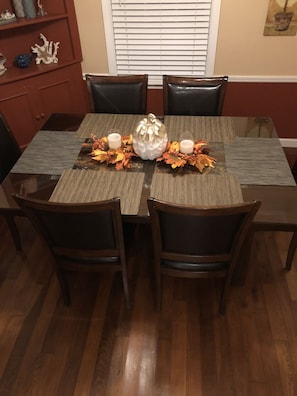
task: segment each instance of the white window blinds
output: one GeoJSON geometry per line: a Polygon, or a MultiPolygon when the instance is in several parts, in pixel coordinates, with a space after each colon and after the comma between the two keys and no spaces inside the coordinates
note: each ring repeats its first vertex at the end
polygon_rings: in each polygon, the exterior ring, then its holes
{"type": "Polygon", "coordinates": [[[213,70],[209,71],[208,58],[214,53],[210,48],[210,39],[211,23],[214,18],[214,2],[218,8],[218,0],[198,0],[194,1],[184,0],[103,0],[104,19],[107,38],[114,42],[107,42],[109,61],[111,72],[119,74],[149,74],[149,85],[161,85],[162,74],[189,75],[203,76],[212,74],[213,70]],[[111,18],[111,27],[108,18],[108,11],[111,18]],[[107,8],[107,1],[109,5],[109,11],[107,8]]]}

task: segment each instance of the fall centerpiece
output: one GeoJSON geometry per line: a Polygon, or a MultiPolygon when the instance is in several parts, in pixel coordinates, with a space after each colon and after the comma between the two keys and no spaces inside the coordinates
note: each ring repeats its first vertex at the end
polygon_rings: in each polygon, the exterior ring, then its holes
{"type": "Polygon", "coordinates": [[[204,168],[209,167],[214,168],[216,160],[209,155],[210,149],[207,142],[203,140],[193,141],[193,148],[191,153],[185,153],[185,149],[181,151],[181,145],[182,143],[186,144],[184,140],[180,142],[176,141],[168,142],[167,146],[162,156],[157,159],[157,161],[163,161],[174,169],[177,168],[184,167],[185,165],[189,165],[194,167],[198,169],[201,174],[203,172],[204,168]]]}
{"type": "Polygon", "coordinates": [[[137,125],[133,134],[133,148],[135,152],[138,156],[144,160],[153,160],[159,157],[164,151],[166,147],[168,140],[165,126],[154,114],[150,113],[147,117],[143,118],[137,125]]]}
{"type": "Polygon", "coordinates": [[[94,135],[91,135],[92,143],[92,149],[91,156],[92,154],[92,159],[101,163],[113,164],[118,171],[124,168],[131,168],[131,158],[137,156],[133,149],[132,140],[132,135],[122,136],[121,139],[121,146],[116,149],[110,148],[108,141],[109,141],[108,136],[100,138],[98,138],[94,135]]]}
{"type": "Polygon", "coordinates": [[[118,131],[114,130],[106,136],[99,138],[95,135],[91,133],[91,140],[83,146],[91,146],[91,152],[92,160],[109,165],[114,165],[117,170],[132,167],[132,158],[137,157],[146,160],[154,160],[158,163],[162,162],[174,169],[181,168],[188,166],[197,169],[201,174],[206,167],[214,168],[216,159],[209,155],[210,149],[207,142],[203,140],[196,141],[187,135],[187,139],[181,139],[181,141],[175,141],[169,142],[168,139],[165,125],[152,114],[148,114],[148,116],[142,119],[137,125],[133,133],[129,135],[121,135],[118,131]]]}

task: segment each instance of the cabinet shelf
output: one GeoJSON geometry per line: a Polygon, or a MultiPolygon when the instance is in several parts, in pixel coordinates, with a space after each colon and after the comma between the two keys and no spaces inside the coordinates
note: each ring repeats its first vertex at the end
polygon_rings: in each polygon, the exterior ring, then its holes
{"type": "MultiPolygon", "coordinates": [[[[0,25],[0,50],[6,59],[4,65],[7,70],[0,77],[0,110],[14,135],[19,145],[23,148],[31,141],[35,134],[42,126],[51,113],[84,113],[90,110],[87,88],[82,76],[82,71],[81,67],[82,55],[75,11],[74,0],[42,0],[46,15],[30,19],[24,18],[18,18],[10,23],[0,25]],[[58,54],[57,52],[58,63],[42,64],[37,65],[34,57],[27,68],[20,68],[16,66],[16,59],[20,54],[32,54],[32,47],[37,44],[43,45],[42,33],[50,43],[59,43],[58,54]]],[[[2,9],[12,11],[12,0],[0,0],[2,9]]]]}
{"type": "Polygon", "coordinates": [[[10,66],[7,70],[0,78],[0,85],[5,84],[24,79],[36,76],[56,70],[62,68],[81,62],[81,59],[75,60],[59,61],[58,63],[46,64],[42,64],[36,65],[33,60],[28,68],[19,68],[15,66],[10,66]]]}
{"type": "Polygon", "coordinates": [[[0,31],[18,29],[21,27],[26,27],[39,24],[45,24],[49,22],[67,18],[69,16],[66,14],[58,14],[54,15],[55,14],[51,15],[42,16],[30,19],[22,18],[17,18],[16,22],[9,23],[2,25],[0,25],[0,31]]]}

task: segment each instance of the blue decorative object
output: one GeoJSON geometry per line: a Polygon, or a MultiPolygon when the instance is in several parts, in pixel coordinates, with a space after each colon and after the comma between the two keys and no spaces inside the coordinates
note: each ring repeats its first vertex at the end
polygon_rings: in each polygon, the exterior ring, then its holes
{"type": "Polygon", "coordinates": [[[25,68],[29,67],[31,61],[33,57],[31,54],[21,54],[16,57],[16,65],[20,68],[25,68]]]}

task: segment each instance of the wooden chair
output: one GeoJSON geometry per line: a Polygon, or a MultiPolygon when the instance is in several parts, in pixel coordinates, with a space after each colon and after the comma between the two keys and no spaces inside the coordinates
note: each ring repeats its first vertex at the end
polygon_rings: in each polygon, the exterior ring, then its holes
{"type": "MultiPolygon", "coordinates": [[[[295,231],[291,239],[287,255],[286,262],[286,267],[285,267],[287,271],[291,270],[292,263],[297,249],[297,231],[295,231]]],[[[297,183],[297,160],[295,160],[295,162],[292,168],[292,173],[296,183],[297,183]]]]}
{"type": "Polygon", "coordinates": [[[297,231],[295,231],[292,236],[288,250],[286,261],[286,265],[285,267],[287,271],[290,271],[292,266],[293,261],[297,248],[297,231]]]}
{"type": "Polygon", "coordinates": [[[180,115],[203,116],[217,116],[221,115],[228,80],[228,76],[220,77],[187,77],[164,75],[163,78],[163,93],[164,115],[180,115]]]}
{"type": "Polygon", "coordinates": [[[148,206],[151,218],[151,225],[153,241],[155,278],[156,284],[156,299],[157,311],[161,306],[161,275],[166,275],[187,278],[201,278],[220,277],[224,279],[220,302],[220,314],[225,312],[227,294],[230,287],[232,275],[243,243],[249,231],[253,219],[260,205],[258,201],[229,206],[215,207],[208,207],[180,206],[160,201],[153,198],[148,198],[148,206]]]}
{"type": "Polygon", "coordinates": [[[93,112],[98,113],[132,114],[146,114],[148,75],[146,74],[142,75],[108,76],[98,76],[90,74],[86,74],[86,79],[92,103],[93,112]]]}
{"type": "Polygon", "coordinates": [[[86,271],[91,272],[108,271],[121,272],[124,292],[127,308],[129,308],[130,304],[123,233],[120,205],[120,198],[115,198],[107,201],[88,203],[67,204],[42,201],[18,195],[13,195],[18,204],[48,245],[54,259],[55,269],[65,305],[70,305],[70,296],[66,280],[63,271],[86,271]]]}
{"type": "MultiPolygon", "coordinates": [[[[2,183],[5,178],[8,174],[20,156],[21,155],[21,151],[2,114],[0,112],[0,183],[2,183]]],[[[8,211],[3,214],[8,226],[17,250],[21,252],[21,242],[18,230],[15,221],[15,215],[11,212],[8,211]]]]}

